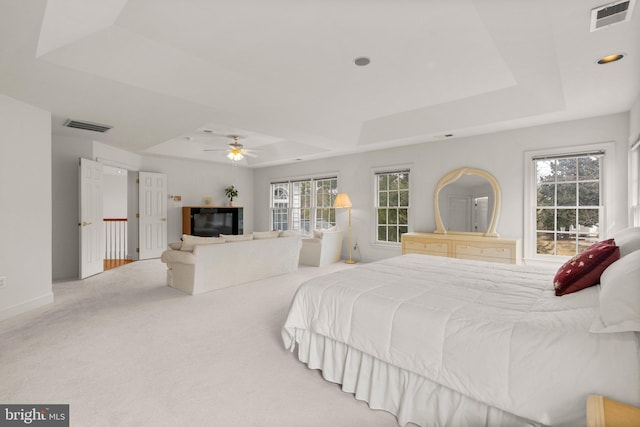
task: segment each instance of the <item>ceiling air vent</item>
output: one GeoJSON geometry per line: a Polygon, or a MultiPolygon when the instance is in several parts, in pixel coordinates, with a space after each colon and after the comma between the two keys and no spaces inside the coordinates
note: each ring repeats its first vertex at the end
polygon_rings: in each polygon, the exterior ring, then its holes
{"type": "Polygon", "coordinates": [[[67,119],[62,126],[73,128],[103,133],[107,132],[107,131],[113,127],[111,126],[95,123],[90,122],[67,119]]]}
{"type": "Polygon", "coordinates": [[[623,0],[601,6],[591,10],[591,32],[618,23],[630,20],[635,0],[623,0]]]}

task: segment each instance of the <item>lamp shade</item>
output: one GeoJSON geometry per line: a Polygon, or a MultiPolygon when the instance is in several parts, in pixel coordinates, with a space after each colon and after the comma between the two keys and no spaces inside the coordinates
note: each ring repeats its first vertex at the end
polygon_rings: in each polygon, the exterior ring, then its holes
{"type": "Polygon", "coordinates": [[[347,193],[339,193],[336,197],[333,207],[336,208],[348,208],[352,207],[352,204],[347,193]]]}

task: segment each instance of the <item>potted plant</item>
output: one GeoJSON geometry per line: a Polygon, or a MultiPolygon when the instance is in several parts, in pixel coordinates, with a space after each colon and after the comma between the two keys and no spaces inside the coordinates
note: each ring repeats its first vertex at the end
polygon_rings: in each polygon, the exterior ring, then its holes
{"type": "Polygon", "coordinates": [[[238,196],[238,192],[236,188],[232,185],[231,185],[229,186],[228,186],[224,189],[225,193],[229,200],[229,205],[232,206],[233,204],[233,199],[238,196]]]}

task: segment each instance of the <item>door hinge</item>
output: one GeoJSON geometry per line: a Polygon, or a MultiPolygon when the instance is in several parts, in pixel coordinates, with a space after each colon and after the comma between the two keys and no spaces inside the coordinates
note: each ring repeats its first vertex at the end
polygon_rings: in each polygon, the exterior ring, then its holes
{"type": "Polygon", "coordinates": [[[136,182],[137,185],[138,183],[139,185],[140,181],[137,177],[136,182]]]}
{"type": "Polygon", "coordinates": [[[136,218],[140,219],[138,218],[140,218],[140,214],[138,213],[136,213],[136,218]]]}
{"type": "Polygon", "coordinates": [[[139,253],[140,251],[138,246],[136,249],[136,253],[139,253]]]}

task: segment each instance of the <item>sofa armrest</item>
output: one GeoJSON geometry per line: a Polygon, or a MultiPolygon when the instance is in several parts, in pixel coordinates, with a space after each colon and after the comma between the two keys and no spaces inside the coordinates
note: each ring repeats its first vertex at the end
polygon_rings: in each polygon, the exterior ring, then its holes
{"type": "Polygon", "coordinates": [[[177,263],[182,264],[196,264],[196,258],[192,252],[177,250],[167,250],[162,253],[161,258],[161,262],[168,264],[173,264],[177,263]]]}
{"type": "Polygon", "coordinates": [[[302,246],[299,263],[304,265],[315,266],[320,266],[339,261],[341,255],[343,234],[342,231],[327,231],[322,233],[321,237],[317,238],[306,238],[302,239],[302,246]]]}

